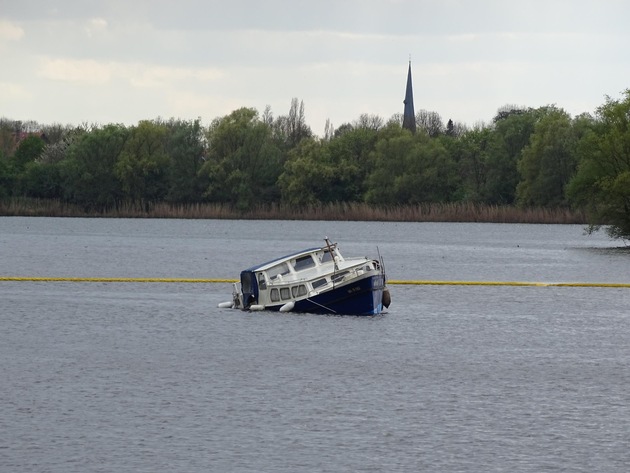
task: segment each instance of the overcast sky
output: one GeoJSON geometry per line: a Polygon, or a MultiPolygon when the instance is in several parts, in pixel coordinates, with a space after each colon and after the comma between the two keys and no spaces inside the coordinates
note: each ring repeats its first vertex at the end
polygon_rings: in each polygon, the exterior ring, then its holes
{"type": "Polygon", "coordinates": [[[506,103],[532,107],[555,104],[573,115],[594,111],[608,96],[617,97],[630,86],[630,0],[264,0],[40,0],[0,0],[0,116],[20,120],[33,120],[46,124],[114,123],[134,124],[143,119],[165,118],[202,119],[203,125],[240,107],[253,107],[262,113],[268,104],[275,116],[287,114],[293,97],[304,101],[307,124],[321,137],[327,117],[335,127],[355,120],[363,113],[380,115],[385,119],[402,112],[408,62],[411,57],[415,108],[438,112],[446,123],[449,118],[469,126],[490,120],[506,103]]]}

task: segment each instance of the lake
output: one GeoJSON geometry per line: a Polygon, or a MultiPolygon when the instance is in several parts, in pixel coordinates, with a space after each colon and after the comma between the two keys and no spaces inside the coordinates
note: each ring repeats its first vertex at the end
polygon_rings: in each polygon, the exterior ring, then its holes
{"type": "MultiPolygon", "coordinates": [[[[630,464],[630,288],[390,285],[392,304],[386,313],[376,317],[342,317],[302,314],[252,313],[217,308],[217,303],[231,299],[231,284],[56,282],[0,281],[0,472],[184,471],[189,472],[443,472],[510,471],[628,472],[630,464]]],[[[239,270],[287,253],[320,244],[326,235],[338,243],[345,256],[383,256],[390,280],[498,281],[630,283],[630,249],[600,233],[587,236],[581,226],[492,224],[34,218],[0,217],[0,276],[211,278],[238,278],[239,270]]]]}

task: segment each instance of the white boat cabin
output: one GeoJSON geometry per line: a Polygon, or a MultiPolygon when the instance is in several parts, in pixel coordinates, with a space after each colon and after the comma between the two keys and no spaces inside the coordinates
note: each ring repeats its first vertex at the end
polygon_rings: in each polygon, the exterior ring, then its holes
{"type": "Polygon", "coordinates": [[[313,248],[280,258],[246,270],[241,273],[242,305],[246,307],[253,304],[267,306],[278,305],[312,296],[369,272],[380,270],[379,262],[366,257],[345,259],[341,254],[336,244],[329,244],[321,248],[313,248]]]}

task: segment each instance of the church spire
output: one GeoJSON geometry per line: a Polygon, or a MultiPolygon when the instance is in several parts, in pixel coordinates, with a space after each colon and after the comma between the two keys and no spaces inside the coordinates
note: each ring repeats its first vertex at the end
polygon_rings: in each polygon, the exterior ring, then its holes
{"type": "Polygon", "coordinates": [[[415,133],[416,129],[415,113],[414,109],[413,98],[412,84],[411,65],[411,61],[410,59],[409,64],[405,98],[403,102],[404,104],[403,127],[409,130],[413,133],[415,133]]]}

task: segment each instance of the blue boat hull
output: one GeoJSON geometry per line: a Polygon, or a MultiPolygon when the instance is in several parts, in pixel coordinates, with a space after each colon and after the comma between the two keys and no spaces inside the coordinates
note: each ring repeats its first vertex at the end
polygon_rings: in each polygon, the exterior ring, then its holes
{"type": "MultiPolygon", "coordinates": [[[[337,315],[351,315],[366,316],[379,314],[383,309],[383,291],[385,287],[385,277],[381,274],[375,274],[332,289],[309,298],[295,301],[295,305],[291,312],[337,315]]],[[[283,304],[265,307],[269,310],[279,310],[283,304]]]]}

